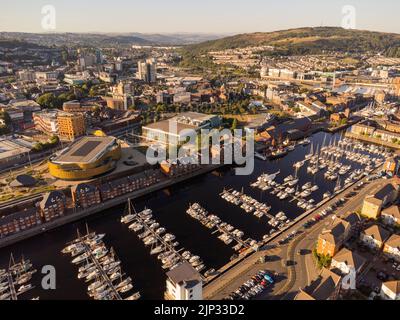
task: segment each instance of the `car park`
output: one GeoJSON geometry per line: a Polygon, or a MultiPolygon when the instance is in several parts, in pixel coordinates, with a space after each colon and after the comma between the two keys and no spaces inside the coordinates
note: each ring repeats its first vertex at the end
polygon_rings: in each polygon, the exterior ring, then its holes
{"type": "Polygon", "coordinates": [[[265,270],[261,270],[249,280],[244,283],[235,291],[230,294],[226,299],[233,300],[249,300],[261,294],[269,286],[274,283],[273,277],[265,270]]]}

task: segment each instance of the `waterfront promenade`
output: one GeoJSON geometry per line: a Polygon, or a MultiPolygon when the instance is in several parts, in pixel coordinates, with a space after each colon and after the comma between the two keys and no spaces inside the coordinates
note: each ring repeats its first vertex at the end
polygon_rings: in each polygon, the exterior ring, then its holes
{"type": "Polygon", "coordinates": [[[166,188],[195,177],[215,170],[224,166],[224,164],[213,165],[206,165],[201,167],[197,170],[191,172],[177,177],[168,178],[150,186],[109,200],[98,205],[89,207],[88,209],[74,210],[73,212],[52,221],[48,222],[6,237],[4,238],[0,238],[0,248],[7,246],[34,236],[61,226],[81,219],[102,211],[124,203],[129,199],[135,199],[140,197],[166,188]]]}
{"type": "Polygon", "coordinates": [[[381,140],[381,139],[371,137],[364,135],[355,134],[350,132],[346,132],[345,135],[345,137],[354,139],[359,140],[365,142],[371,143],[394,149],[400,149],[400,145],[399,144],[381,140]]]}

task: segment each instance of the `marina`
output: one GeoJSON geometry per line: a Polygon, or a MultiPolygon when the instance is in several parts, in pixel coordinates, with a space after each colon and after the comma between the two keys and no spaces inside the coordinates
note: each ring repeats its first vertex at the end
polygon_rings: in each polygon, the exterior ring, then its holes
{"type": "Polygon", "coordinates": [[[256,240],[249,238],[243,240],[244,233],[240,230],[229,224],[223,221],[217,216],[213,214],[208,214],[210,213],[197,203],[192,204],[186,212],[190,216],[198,221],[203,225],[210,229],[217,229],[211,233],[214,234],[220,232],[218,239],[225,243],[226,245],[230,245],[232,242],[236,242],[236,245],[231,248],[240,253],[249,248],[253,248],[255,251],[258,248],[256,240]]]}
{"type": "Polygon", "coordinates": [[[160,226],[160,225],[153,217],[151,209],[145,209],[141,212],[137,213],[132,208],[130,200],[128,200],[128,214],[121,218],[121,222],[125,224],[130,224],[128,228],[138,234],[138,238],[142,240],[144,245],[151,247],[150,252],[151,255],[157,255],[157,259],[161,261],[163,270],[172,270],[185,261],[191,264],[198,272],[202,272],[206,268],[202,260],[199,256],[193,254],[189,251],[183,248],[177,249],[179,242],[175,241],[176,236],[167,232],[166,228],[160,226]]]}
{"type": "MultiPolygon", "coordinates": [[[[372,148],[351,140],[343,140],[342,133],[330,134],[320,132],[308,138],[310,143],[297,144],[294,150],[283,157],[275,160],[265,160],[256,159],[254,173],[248,176],[236,176],[230,168],[223,169],[182,182],[172,187],[136,199],[134,203],[139,213],[151,207],[153,223],[159,224],[154,231],[165,228],[164,234],[169,233],[177,237],[169,243],[179,241],[180,255],[188,251],[200,257],[205,267],[201,272],[205,276],[211,270],[218,270],[226,264],[246,246],[240,243],[229,234],[232,240],[227,246],[228,237],[224,235],[228,229],[214,227],[210,228],[191,217],[186,210],[195,203],[204,204],[210,213],[217,213],[221,222],[232,227],[243,232],[242,240],[252,239],[257,243],[268,238],[304,212],[310,204],[317,206],[322,201],[334,195],[336,190],[343,188],[347,182],[356,181],[362,175],[368,175],[367,167],[376,168],[387,155],[387,150],[379,146],[372,148]],[[254,215],[256,210],[248,212],[238,204],[223,199],[220,194],[224,190],[236,193],[236,198],[246,196],[249,201],[271,207],[260,218],[254,215]],[[339,175],[337,180],[327,180],[323,174],[329,170],[333,162],[340,162],[341,166],[352,167],[340,176],[340,167],[330,170],[339,175]],[[317,150],[320,158],[319,163],[322,167],[314,175],[306,171],[308,167],[317,150]],[[287,189],[288,196],[281,200],[276,194],[287,189]],[[342,154],[337,160],[332,152],[335,140],[335,151],[342,154]],[[298,196],[305,191],[304,186],[312,193],[305,197],[298,196]],[[262,175],[263,182],[258,186],[252,186],[262,175]],[[364,162],[369,155],[370,163],[364,162]],[[326,168],[322,162],[326,157],[326,168]],[[275,193],[277,187],[284,188],[275,193]]],[[[58,283],[63,289],[52,292],[40,290],[40,279],[32,278],[33,289],[28,291],[23,297],[29,299],[36,296],[46,299],[88,299],[87,284],[84,280],[77,278],[77,270],[70,257],[60,252],[65,246],[65,242],[78,228],[83,229],[87,223],[99,234],[107,234],[107,242],[119,255],[124,262],[125,275],[135,280],[135,286],[144,299],[162,299],[165,288],[165,272],[169,269],[162,269],[163,263],[157,257],[164,247],[156,236],[156,244],[148,237],[148,245],[143,244],[145,228],[136,232],[128,227],[136,222],[133,216],[135,212],[131,210],[131,216],[121,223],[121,216],[126,217],[129,213],[123,204],[86,218],[0,250],[0,269],[5,269],[11,252],[18,254],[27,254],[35,264],[50,264],[56,267],[58,274],[58,283]],[[136,233],[137,237],[132,237],[132,232],[136,233]]],[[[250,242],[246,242],[248,250],[252,250],[250,242]]],[[[179,247],[173,247],[177,252],[179,247]]]]}
{"type": "Polygon", "coordinates": [[[117,258],[115,253],[112,248],[108,250],[103,241],[105,234],[88,233],[82,237],[78,232],[78,237],[67,245],[61,252],[64,254],[70,254],[72,259],[71,263],[79,266],[77,279],[84,279],[87,284],[87,294],[92,298],[96,300],[136,300],[140,298],[140,293],[138,292],[129,295],[124,298],[123,296],[133,289],[132,278],[127,276],[126,278],[121,266],[121,261],[117,258]]]}
{"type": "MultiPolygon", "coordinates": [[[[8,269],[0,269],[0,300],[18,300],[20,296],[29,291],[35,288],[30,282],[33,274],[35,274],[37,270],[33,269],[33,265],[29,259],[27,260],[22,257],[21,262],[15,262],[13,255],[11,254],[8,269]]],[[[40,298],[36,297],[33,299],[37,300],[40,298]]]]}

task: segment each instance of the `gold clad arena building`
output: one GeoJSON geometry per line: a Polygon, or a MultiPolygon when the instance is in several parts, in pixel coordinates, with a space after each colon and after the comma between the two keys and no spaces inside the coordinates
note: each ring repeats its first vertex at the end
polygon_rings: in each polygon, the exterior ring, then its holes
{"type": "Polygon", "coordinates": [[[118,160],[121,158],[121,147],[116,138],[112,137],[102,137],[86,136],[73,142],[70,146],[51,157],[48,163],[50,174],[55,177],[64,180],[84,180],[91,179],[111,171],[116,168],[118,160]]]}

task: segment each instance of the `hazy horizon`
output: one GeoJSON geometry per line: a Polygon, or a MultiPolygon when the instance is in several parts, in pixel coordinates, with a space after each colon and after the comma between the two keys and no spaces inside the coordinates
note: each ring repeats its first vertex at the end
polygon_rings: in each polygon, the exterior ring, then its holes
{"type": "Polygon", "coordinates": [[[41,24],[43,17],[41,10],[44,5],[53,5],[56,11],[56,29],[50,33],[120,33],[171,34],[184,33],[228,35],[235,34],[257,32],[266,32],[303,27],[334,26],[340,27],[343,19],[343,7],[347,5],[353,6],[355,10],[355,29],[396,33],[400,33],[400,25],[397,21],[397,14],[400,10],[400,3],[392,0],[373,1],[369,0],[333,0],[329,1],[311,0],[282,0],[278,1],[268,0],[249,0],[244,3],[225,0],[213,1],[209,0],[197,1],[183,1],[175,0],[165,1],[159,0],[139,1],[115,0],[111,2],[104,0],[93,1],[63,0],[2,0],[2,6],[0,24],[0,31],[7,32],[46,33],[41,24]]]}

